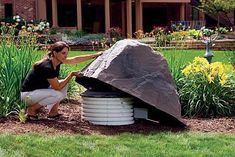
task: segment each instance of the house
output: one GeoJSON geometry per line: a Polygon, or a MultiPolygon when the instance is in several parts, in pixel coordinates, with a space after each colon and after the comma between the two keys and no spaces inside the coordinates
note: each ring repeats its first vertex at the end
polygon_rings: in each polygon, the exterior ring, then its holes
{"type": "MultiPolygon", "coordinates": [[[[37,19],[49,21],[54,28],[62,28],[77,29],[92,33],[103,32],[107,32],[112,27],[120,27],[123,33],[132,37],[133,32],[140,29],[148,32],[152,30],[153,26],[169,26],[176,21],[188,21],[195,26],[205,24],[204,22],[206,17],[205,14],[192,7],[192,3],[191,0],[0,0],[0,18],[7,18],[17,14],[27,20],[32,20],[37,19]]],[[[230,15],[234,26],[234,13],[230,15]]]]}

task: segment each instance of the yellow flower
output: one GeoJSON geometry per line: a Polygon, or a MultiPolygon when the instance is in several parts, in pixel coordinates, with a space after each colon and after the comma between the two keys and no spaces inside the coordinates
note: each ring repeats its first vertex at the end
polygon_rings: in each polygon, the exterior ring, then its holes
{"type": "Polygon", "coordinates": [[[210,75],[207,75],[207,79],[209,83],[209,84],[213,82],[214,79],[215,78],[210,75]]]}
{"type": "Polygon", "coordinates": [[[227,78],[227,77],[224,73],[220,78],[220,82],[221,86],[224,86],[226,82],[227,78]]]}
{"type": "Polygon", "coordinates": [[[213,76],[218,76],[216,75],[220,76],[223,75],[224,71],[224,65],[220,62],[213,62],[215,63],[211,63],[210,68],[211,66],[211,72],[213,76]]]}

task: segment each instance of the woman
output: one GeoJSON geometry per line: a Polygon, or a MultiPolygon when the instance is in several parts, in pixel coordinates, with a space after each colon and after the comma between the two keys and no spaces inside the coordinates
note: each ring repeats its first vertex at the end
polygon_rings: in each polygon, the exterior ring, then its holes
{"type": "Polygon", "coordinates": [[[79,71],[75,72],[71,72],[66,78],[62,80],[58,80],[59,73],[61,64],[75,64],[97,57],[103,53],[99,53],[88,55],[79,56],[71,57],[67,58],[69,47],[65,42],[57,42],[52,45],[46,57],[43,59],[35,63],[32,69],[24,81],[21,90],[21,99],[25,101],[27,105],[27,114],[29,119],[38,119],[37,113],[41,107],[46,107],[48,110],[48,118],[55,118],[62,115],[58,113],[58,108],[60,101],[66,97],[67,93],[67,86],[70,79],[74,76],[79,76],[79,71]]]}

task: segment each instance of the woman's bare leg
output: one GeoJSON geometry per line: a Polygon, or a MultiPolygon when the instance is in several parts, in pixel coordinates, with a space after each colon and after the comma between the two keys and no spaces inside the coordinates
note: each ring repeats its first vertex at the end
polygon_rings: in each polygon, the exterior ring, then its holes
{"type": "Polygon", "coordinates": [[[60,103],[59,102],[55,104],[52,108],[48,114],[48,116],[53,116],[58,115],[58,108],[60,103]]]}
{"type": "Polygon", "coordinates": [[[39,109],[43,107],[44,106],[42,106],[38,104],[33,104],[35,105],[31,105],[27,107],[27,114],[30,115],[36,115],[38,113],[39,109]]]}

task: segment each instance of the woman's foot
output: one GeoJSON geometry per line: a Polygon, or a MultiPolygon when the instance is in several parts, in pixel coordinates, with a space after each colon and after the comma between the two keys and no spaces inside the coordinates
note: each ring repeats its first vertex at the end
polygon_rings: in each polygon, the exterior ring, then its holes
{"type": "Polygon", "coordinates": [[[27,115],[27,120],[38,120],[39,119],[38,115],[27,115]]]}
{"type": "Polygon", "coordinates": [[[46,117],[50,120],[54,120],[62,116],[64,114],[60,114],[58,113],[53,115],[49,115],[46,117]]]}
{"type": "Polygon", "coordinates": [[[39,111],[42,107],[42,106],[38,104],[33,104],[35,105],[31,105],[26,108],[26,111],[27,115],[34,116],[36,116],[39,111]]]}

